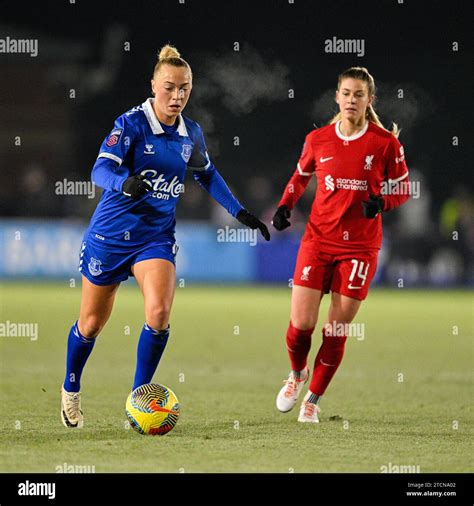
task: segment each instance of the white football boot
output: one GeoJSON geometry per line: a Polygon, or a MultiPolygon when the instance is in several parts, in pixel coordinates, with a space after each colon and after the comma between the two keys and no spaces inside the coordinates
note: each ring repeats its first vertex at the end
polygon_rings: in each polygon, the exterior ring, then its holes
{"type": "Polygon", "coordinates": [[[61,388],[61,416],[62,422],[66,427],[73,428],[82,428],[84,423],[83,413],[81,409],[81,396],[80,392],[66,392],[63,385],[61,388]]]}
{"type": "Polygon", "coordinates": [[[284,381],[285,385],[281,389],[278,394],[276,401],[276,405],[278,410],[285,413],[291,411],[295,405],[298,397],[304,385],[309,379],[309,369],[310,368],[306,367],[306,374],[304,378],[297,380],[291,371],[288,378],[288,379],[284,381]]]}
{"type": "Polygon", "coordinates": [[[305,397],[301,405],[298,420],[300,422],[319,423],[318,415],[321,411],[320,407],[316,404],[308,402],[307,401],[312,392],[308,392],[305,397]]]}

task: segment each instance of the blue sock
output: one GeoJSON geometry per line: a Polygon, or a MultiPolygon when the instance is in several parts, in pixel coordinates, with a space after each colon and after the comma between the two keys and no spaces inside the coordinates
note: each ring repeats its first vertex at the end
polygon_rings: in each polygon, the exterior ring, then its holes
{"type": "Polygon", "coordinates": [[[91,353],[95,343],[95,337],[90,339],[86,338],[80,334],[76,320],[69,333],[67,348],[67,352],[66,375],[64,383],[64,389],[68,392],[80,392],[80,380],[82,372],[88,358],[91,353]]]}
{"type": "Polygon", "coordinates": [[[158,331],[150,327],[145,323],[139,338],[137,353],[137,362],[135,376],[132,390],[144,384],[150,383],[158,365],[167,343],[169,337],[170,327],[158,331]]]}

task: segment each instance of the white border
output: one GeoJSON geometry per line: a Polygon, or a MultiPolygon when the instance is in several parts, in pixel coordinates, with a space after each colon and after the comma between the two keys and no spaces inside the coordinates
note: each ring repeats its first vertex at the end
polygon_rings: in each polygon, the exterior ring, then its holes
{"type": "Polygon", "coordinates": [[[341,139],[345,141],[352,141],[357,139],[363,136],[367,131],[369,123],[369,121],[366,121],[365,125],[361,131],[351,136],[345,136],[341,133],[339,129],[341,121],[342,120],[340,120],[336,122],[335,127],[335,131],[337,136],[341,139]]]}
{"type": "Polygon", "coordinates": [[[121,163],[122,165],[123,160],[117,156],[109,153],[107,152],[101,152],[98,157],[99,158],[107,158],[112,160],[118,163],[120,167],[121,163]]]}
{"type": "MultiPolygon", "coordinates": [[[[150,97],[142,104],[144,113],[148,121],[153,134],[157,135],[165,133],[158,119],[157,118],[152,105],[154,98],[150,97]]],[[[178,117],[179,124],[177,130],[180,136],[189,137],[184,121],[180,113],[178,117]]]]}
{"type": "Polygon", "coordinates": [[[404,175],[396,179],[390,179],[388,180],[389,184],[394,184],[399,182],[404,179],[408,176],[409,172],[407,171],[404,175]]]}
{"type": "Polygon", "coordinates": [[[298,161],[297,167],[299,174],[303,176],[310,176],[314,173],[303,172],[301,168],[300,164],[298,161]]]}

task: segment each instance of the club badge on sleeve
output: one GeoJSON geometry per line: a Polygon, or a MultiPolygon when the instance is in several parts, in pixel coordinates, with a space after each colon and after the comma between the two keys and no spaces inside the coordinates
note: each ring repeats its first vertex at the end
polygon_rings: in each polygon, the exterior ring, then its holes
{"type": "Polygon", "coordinates": [[[118,143],[120,138],[123,131],[123,129],[121,128],[117,128],[112,131],[106,143],[107,147],[112,147],[118,143]]]}

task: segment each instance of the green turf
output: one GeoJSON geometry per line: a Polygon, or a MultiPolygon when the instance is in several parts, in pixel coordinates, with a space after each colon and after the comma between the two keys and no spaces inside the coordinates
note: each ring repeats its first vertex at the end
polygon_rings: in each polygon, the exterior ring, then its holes
{"type": "MultiPolygon", "coordinates": [[[[372,290],[355,321],[365,324],[365,340],[348,339],[345,359],[323,401],[320,425],[296,423],[297,410],[283,415],[275,409],[275,397],[289,369],[284,337],[288,322],[290,289],[265,287],[189,287],[177,289],[171,321],[172,335],[155,380],[173,388],[180,401],[183,413],[174,431],[163,437],[142,436],[127,428],[124,406],[134,372],[136,343],[143,321],[143,306],[140,291],[134,286],[121,286],[111,319],[98,340],[82,380],[85,428],[77,431],[64,428],[59,418],[59,389],[63,379],[66,337],[78,309],[80,289],[64,285],[2,284],[3,306],[0,321],[39,323],[39,338],[35,342],[26,337],[0,337],[1,357],[1,472],[56,472],[58,466],[94,466],[95,472],[380,472],[383,465],[418,465],[421,472],[472,472],[472,344],[473,328],[471,295],[461,291],[398,291],[372,290]]],[[[321,337],[318,324],[310,360],[314,358],[321,337]]],[[[326,314],[329,299],[324,297],[320,318],[326,314]]]]}

